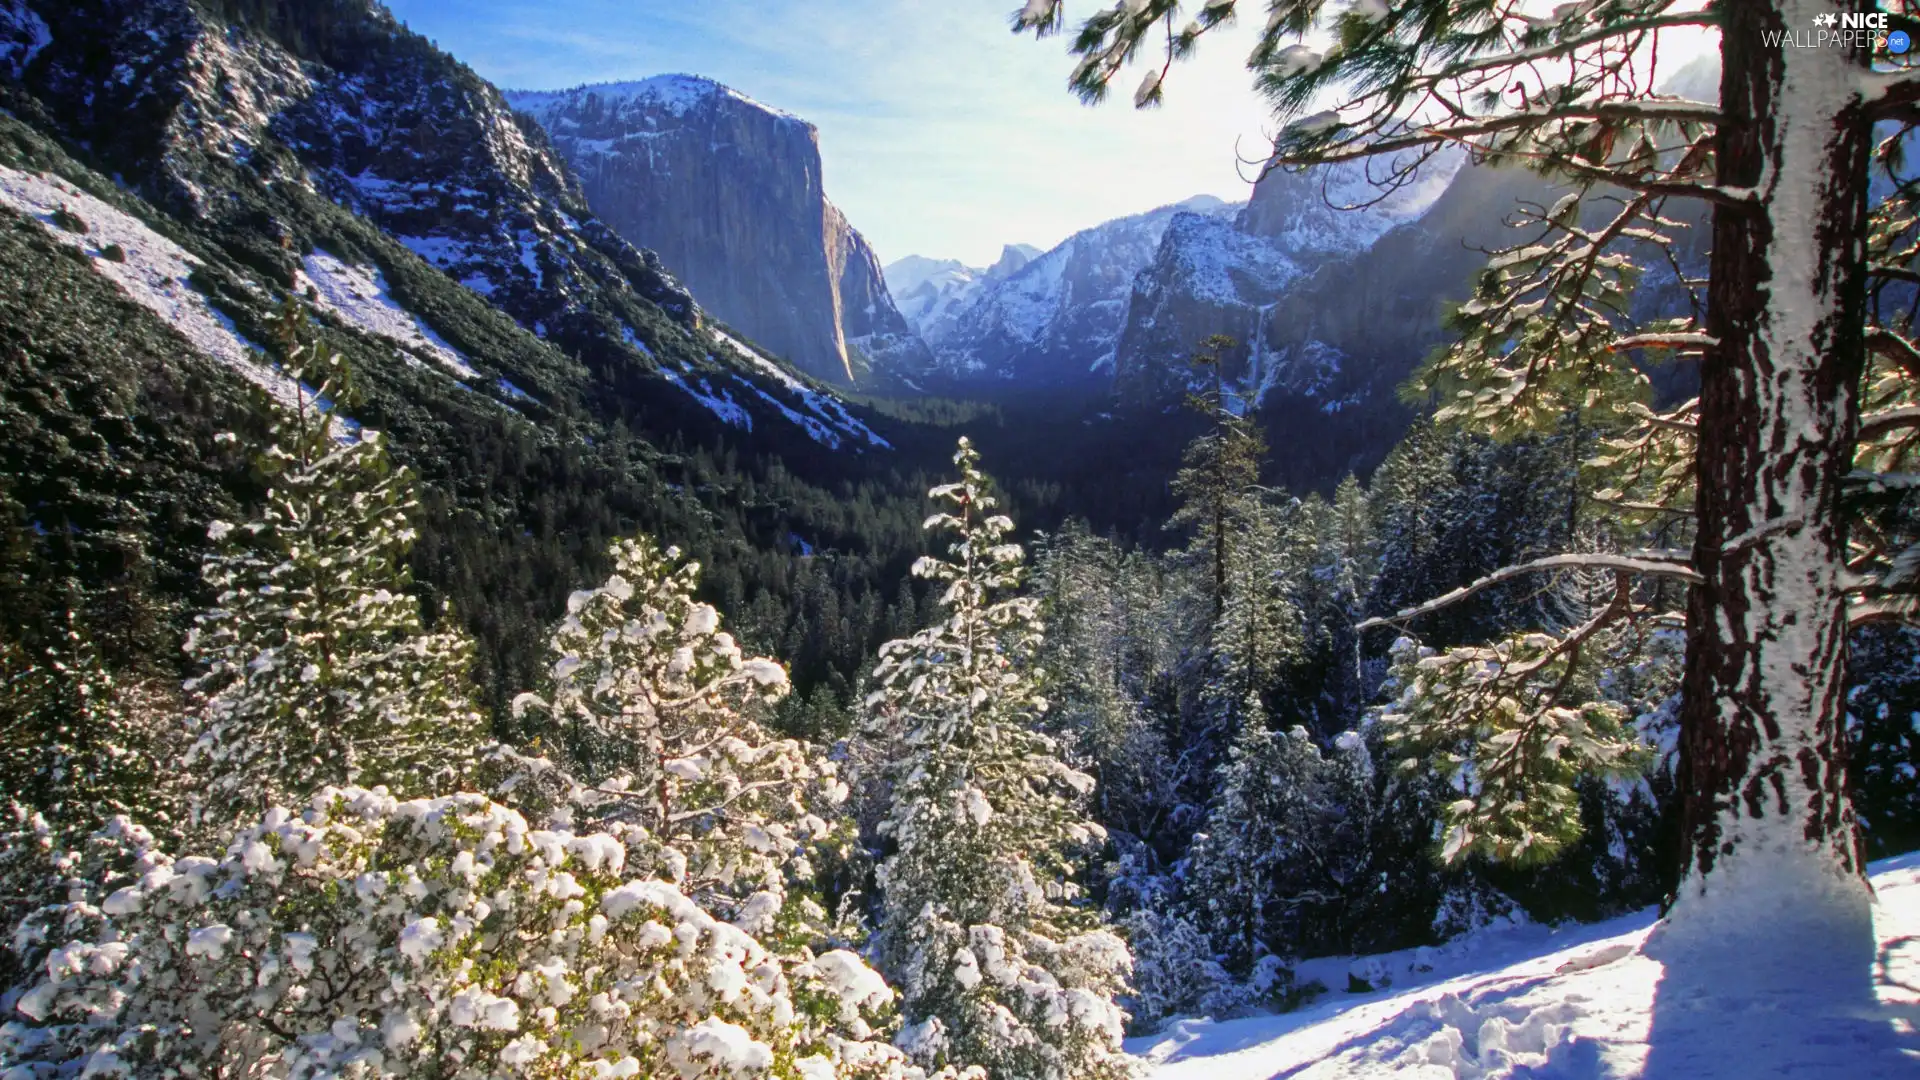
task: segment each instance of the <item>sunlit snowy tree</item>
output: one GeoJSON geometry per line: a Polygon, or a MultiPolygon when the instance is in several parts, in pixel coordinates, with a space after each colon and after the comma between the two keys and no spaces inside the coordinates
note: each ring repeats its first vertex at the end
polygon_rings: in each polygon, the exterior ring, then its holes
{"type": "Polygon", "coordinates": [[[537,828],[511,809],[474,794],[407,801],[358,788],[326,789],[294,808],[275,808],[219,841],[219,857],[175,856],[122,817],[68,859],[76,885],[72,897],[35,915],[14,938],[31,971],[10,1023],[0,1027],[0,1057],[20,1075],[482,1077],[518,1076],[732,1078],[919,1077],[901,1053],[875,1035],[888,1020],[893,995],[882,979],[850,951],[782,958],[666,881],[628,869],[627,827],[595,832],[537,828]]]}
{"type": "Polygon", "coordinates": [[[790,687],[785,668],[775,660],[745,656],[711,606],[695,599],[699,567],[641,537],[616,541],[610,551],[613,570],[605,584],[570,596],[567,614],[552,635],[550,680],[542,692],[519,695],[512,707],[523,723],[537,719],[558,751],[554,763],[525,758],[505,763],[516,791],[504,796],[531,804],[530,790],[540,789],[547,809],[635,825],[649,837],[648,868],[756,934],[819,924],[824,915],[808,898],[789,906],[788,884],[807,881],[809,845],[829,839],[846,790],[833,763],[805,743],[772,735],[761,723],[790,687]]]}
{"type": "MultiPolygon", "coordinates": [[[[1864,47],[1781,47],[1779,35],[1833,17],[1826,0],[1769,0],[1701,5],[1667,0],[1582,0],[1547,11],[1489,0],[1274,0],[1248,66],[1283,120],[1271,168],[1365,162],[1390,187],[1442,149],[1464,147],[1479,161],[1530,167],[1571,189],[1557,204],[1518,211],[1531,236],[1495,257],[1455,324],[1459,339],[1420,376],[1443,400],[1442,423],[1504,435],[1557,426],[1571,411],[1614,426],[1597,496],[1691,519],[1692,551],[1573,555],[1574,563],[1537,562],[1515,572],[1594,566],[1622,575],[1615,620],[1638,619],[1649,578],[1686,581],[1687,656],[1681,711],[1684,872],[1675,919],[1754,889],[1829,933],[1861,941],[1869,902],[1844,772],[1844,681],[1848,619],[1891,617],[1907,602],[1874,597],[1900,583],[1898,572],[1849,573],[1850,539],[1841,501],[1854,460],[1869,347],[1909,380],[1918,354],[1904,325],[1869,326],[1869,287],[1912,275],[1910,241],[1869,253],[1868,201],[1876,122],[1893,122],[1881,149],[1896,154],[1917,116],[1920,77],[1864,47]],[[1684,201],[1711,213],[1712,242],[1700,318],[1639,322],[1631,315],[1639,258],[1671,251],[1684,201]],[[1697,101],[1661,91],[1657,35],[1684,26],[1718,30],[1721,77],[1717,98],[1697,101]],[[1641,362],[1649,350],[1699,355],[1700,395],[1676,407],[1656,406],[1641,362]]],[[[1097,99],[1133,58],[1150,56],[1136,104],[1160,101],[1168,67],[1243,4],[1209,0],[1184,24],[1179,0],[1138,0],[1094,11],[1074,38],[1073,89],[1097,99]]],[[[1482,659],[1527,671],[1568,670],[1599,629],[1583,624],[1482,659]]],[[[1581,718],[1581,707],[1542,681],[1517,702],[1535,726],[1581,718]]],[[[1030,0],[1015,17],[1016,28],[1050,32],[1063,26],[1063,0],[1030,0]]],[[[1915,421],[1885,411],[1865,431],[1905,432],[1915,421]]],[[[1508,754],[1511,743],[1485,742],[1476,756],[1508,754]]]]}
{"type": "Polygon", "coordinates": [[[315,351],[289,316],[285,355],[302,388],[293,407],[276,411],[272,442],[261,459],[271,484],[258,517],[245,523],[213,522],[208,531],[214,546],[201,571],[214,605],[195,619],[185,650],[204,670],[189,686],[204,701],[191,762],[205,782],[204,815],[215,826],[257,815],[266,806],[341,783],[385,784],[399,794],[446,790],[459,774],[480,730],[481,718],[469,698],[472,643],[458,630],[426,628],[405,560],[416,534],[407,517],[415,505],[411,476],[391,464],[375,431],[353,430],[335,411],[351,399],[345,360],[315,351]]]}
{"type": "Polygon", "coordinates": [[[1102,830],[1086,818],[1085,803],[1094,781],[1060,761],[1054,740],[1040,730],[1046,704],[1032,659],[1042,638],[1035,599],[1012,594],[1023,578],[1024,552],[1006,539],[1013,522],[996,513],[974,449],[963,438],[955,458],[961,478],[930,493],[942,506],[926,526],[952,538],[944,557],[923,557],[914,572],[945,586],[934,626],[882,647],[867,705],[873,725],[890,729],[902,756],[890,765],[892,807],[879,830],[894,849],[878,871],[883,902],[878,944],[883,967],[900,987],[907,1026],[900,1043],[924,1063],[984,1067],[990,1076],[1055,1080],[1130,1076],[1130,1060],[1119,1048],[1124,1015],[1113,1000],[1125,987],[1131,956],[1083,894],[1080,863],[1101,844],[1102,830]]]}

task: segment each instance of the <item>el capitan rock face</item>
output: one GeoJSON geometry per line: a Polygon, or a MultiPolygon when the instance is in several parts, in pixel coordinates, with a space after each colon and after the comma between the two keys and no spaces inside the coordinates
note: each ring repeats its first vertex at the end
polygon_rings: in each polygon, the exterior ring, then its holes
{"type": "Polygon", "coordinates": [[[816,129],[801,119],[753,101],[709,79],[669,74],[639,82],[507,95],[511,105],[537,119],[572,166],[595,213],[629,241],[653,250],[713,314],[809,374],[843,384],[868,382],[882,374],[917,372],[931,361],[923,343],[894,306],[873,252],[825,195],[816,129]]]}

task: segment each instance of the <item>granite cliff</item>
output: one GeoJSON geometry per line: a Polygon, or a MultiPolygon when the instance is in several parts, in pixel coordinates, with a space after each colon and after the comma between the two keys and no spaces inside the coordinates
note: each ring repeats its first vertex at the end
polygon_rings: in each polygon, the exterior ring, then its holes
{"type": "Polygon", "coordinates": [[[878,261],[865,241],[825,195],[817,130],[809,123],[702,77],[666,75],[637,82],[588,86],[557,92],[514,92],[507,96],[514,108],[535,118],[576,173],[597,215],[633,244],[658,252],[665,266],[689,286],[713,315],[808,374],[842,384],[870,383],[923,370],[931,357],[889,295],[878,261]]]}

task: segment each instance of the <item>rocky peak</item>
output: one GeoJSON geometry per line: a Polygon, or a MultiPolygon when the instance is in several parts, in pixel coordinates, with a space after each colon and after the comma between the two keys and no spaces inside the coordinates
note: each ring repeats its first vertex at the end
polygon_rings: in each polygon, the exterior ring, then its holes
{"type": "Polygon", "coordinates": [[[809,374],[843,384],[868,381],[878,371],[912,372],[924,367],[930,357],[893,303],[872,250],[825,195],[816,128],[802,120],[697,75],[666,75],[637,82],[508,94],[512,106],[536,119],[579,177],[588,201],[600,217],[628,241],[659,252],[663,262],[721,319],[809,374]]]}

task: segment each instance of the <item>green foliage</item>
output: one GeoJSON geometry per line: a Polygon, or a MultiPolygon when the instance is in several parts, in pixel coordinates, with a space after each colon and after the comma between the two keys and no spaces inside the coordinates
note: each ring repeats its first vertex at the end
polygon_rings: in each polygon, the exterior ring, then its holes
{"type": "Polygon", "coordinates": [[[1094,780],[1062,762],[1055,739],[1039,729],[1047,706],[1033,662],[1043,638],[1034,598],[1011,594],[1024,579],[1024,551],[1006,540],[1013,522],[997,513],[971,445],[963,438],[954,459],[961,478],[929,492],[943,506],[926,524],[953,536],[944,557],[928,556],[915,565],[916,574],[944,586],[935,625],[882,647],[866,705],[875,736],[893,751],[886,767],[892,803],[878,831],[894,845],[877,876],[884,896],[879,941],[883,967],[901,989],[907,1021],[901,1044],[927,1065],[981,1066],[990,1074],[1048,1078],[1129,1076],[1132,1069],[1119,1046],[1121,1015],[1111,998],[1122,990],[1131,958],[1086,899],[1079,868],[1105,835],[1083,815],[1094,780]],[[1051,974],[1044,984],[1023,974],[1030,964],[1051,974]]]}
{"type": "Polygon", "coordinates": [[[1582,645],[1592,631],[1585,627],[1563,636],[1540,633],[1519,634],[1487,647],[1460,647],[1438,654],[1405,640],[1397,646],[1392,677],[1399,696],[1380,716],[1392,749],[1405,755],[1405,769],[1431,768],[1450,780],[1460,796],[1444,808],[1441,859],[1451,862],[1471,854],[1520,863],[1549,861],[1581,833],[1576,780],[1583,775],[1633,776],[1646,767],[1650,754],[1622,728],[1628,715],[1622,704],[1597,697],[1592,681],[1599,672],[1591,661],[1583,662],[1582,645]]]}
{"type": "Polygon", "coordinates": [[[186,650],[205,670],[189,686],[206,702],[194,758],[208,781],[206,821],[226,824],[263,805],[295,800],[328,785],[385,784],[401,795],[438,791],[455,781],[482,725],[470,696],[471,641],[459,633],[431,632],[423,625],[419,599],[409,593],[406,557],[415,535],[407,516],[416,504],[409,474],[391,467],[375,431],[349,431],[332,410],[353,402],[346,364],[337,354],[315,354],[292,307],[280,329],[288,371],[303,387],[293,408],[281,414],[259,465],[270,484],[262,514],[244,525],[214,522],[208,532],[216,547],[202,571],[214,605],[196,619],[186,650]]]}

